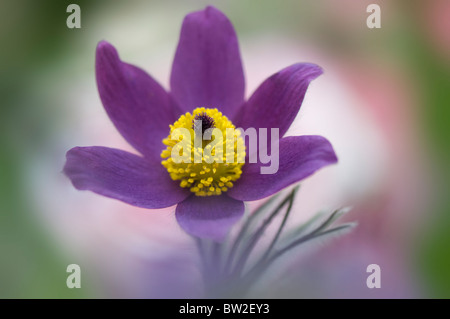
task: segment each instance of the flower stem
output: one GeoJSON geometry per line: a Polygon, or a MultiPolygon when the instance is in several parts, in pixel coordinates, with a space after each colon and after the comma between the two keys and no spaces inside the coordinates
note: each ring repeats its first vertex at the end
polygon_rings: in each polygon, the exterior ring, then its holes
{"type": "Polygon", "coordinates": [[[222,246],[221,244],[217,242],[213,242],[212,247],[212,258],[211,265],[213,265],[213,267],[212,271],[217,274],[218,274],[218,278],[216,278],[220,281],[222,276],[221,261],[222,246]]]}
{"type": "Polygon", "coordinates": [[[194,237],[195,242],[198,250],[199,251],[201,266],[203,270],[201,273],[202,273],[203,280],[206,286],[209,279],[209,272],[206,254],[205,253],[204,244],[202,239],[197,237],[194,237]]]}

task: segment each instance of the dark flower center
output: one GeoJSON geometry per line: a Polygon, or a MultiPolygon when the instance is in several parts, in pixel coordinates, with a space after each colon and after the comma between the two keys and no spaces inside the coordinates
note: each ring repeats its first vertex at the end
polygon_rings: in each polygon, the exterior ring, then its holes
{"type": "Polygon", "coordinates": [[[194,129],[194,133],[195,132],[200,129],[199,125],[201,125],[202,135],[207,129],[212,128],[216,127],[215,126],[215,122],[213,118],[209,116],[204,112],[203,113],[197,114],[194,119],[193,121],[192,128],[194,129]],[[195,122],[197,121],[202,121],[200,122],[195,122]]]}

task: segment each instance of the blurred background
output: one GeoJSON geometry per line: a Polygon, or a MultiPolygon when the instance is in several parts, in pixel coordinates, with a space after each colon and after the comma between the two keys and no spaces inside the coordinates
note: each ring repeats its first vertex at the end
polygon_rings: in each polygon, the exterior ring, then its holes
{"type": "Polygon", "coordinates": [[[252,295],[257,297],[382,298],[450,297],[450,124],[450,2],[446,0],[414,1],[289,0],[159,1],[14,1],[2,0],[0,7],[0,298],[129,298],[202,297],[201,273],[194,243],[177,225],[172,208],[152,211],[137,208],[87,192],[77,192],[61,173],[66,151],[75,146],[101,145],[133,151],[116,131],[104,111],[96,90],[94,67],[95,48],[99,40],[106,40],[116,46],[122,59],[143,68],[167,88],[171,66],[183,17],[188,13],[213,4],[230,18],[238,34],[247,83],[247,98],[267,76],[293,63],[312,62],[324,67],[325,73],[311,84],[301,110],[288,135],[315,134],[326,136],[336,148],[339,164],[324,169],[302,183],[289,224],[296,225],[319,211],[351,205],[353,209],[348,219],[358,221],[359,227],[350,234],[323,245],[306,254],[294,252],[284,258],[282,275],[271,272],[262,284],[272,281],[271,289],[257,288],[252,295]],[[382,29],[368,29],[366,8],[371,2],[381,5],[382,29]],[[82,268],[82,289],[68,289],[66,266],[75,263],[82,268]],[[381,266],[381,289],[367,289],[366,266],[375,263],[381,266]],[[81,6],[81,29],[68,29],[66,8],[72,2],[81,6]]]}

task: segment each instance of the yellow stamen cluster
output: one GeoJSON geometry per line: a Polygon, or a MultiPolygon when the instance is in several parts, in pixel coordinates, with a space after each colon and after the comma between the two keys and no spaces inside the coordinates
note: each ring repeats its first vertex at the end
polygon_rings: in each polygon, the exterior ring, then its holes
{"type": "Polygon", "coordinates": [[[191,113],[187,113],[183,115],[172,125],[170,125],[170,135],[162,141],[168,147],[161,152],[162,164],[167,170],[173,180],[180,181],[180,186],[184,188],[189,188],[191,192],[198,196],[204,196],[219,195],[226,191],[233,186],[233,182],[239,179],[242,173],[241,169],[245,160],[245,146],[239,130],[234,130],[236,128],[229,119],[216,109],[197,108],[191,113]],[[223,137],[223,141],[216,140],[217,136],[213,133],[211,140],[203,140],[193,143],[197,137],[194,131],[194,121],[200,117],[209,118],[214,130],[219,129],[223,137]],[[175,133],[175,129],[186,129],[191,139],[190,141],[184,141],[184,138],[189,138],[175,133]],[[180,151],[187,152],[188,156],[182,162],[175,160],[173,154],[179,155],[180,151]],[[227,136],[227,128],[233,130],[233,136],[227,136]],[[181,143],[186,149],[181,149],[181,143]]]}

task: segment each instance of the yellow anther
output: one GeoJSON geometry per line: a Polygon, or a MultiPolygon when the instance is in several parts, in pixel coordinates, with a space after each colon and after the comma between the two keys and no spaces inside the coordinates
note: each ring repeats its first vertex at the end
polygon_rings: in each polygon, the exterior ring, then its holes
{"type": "Polygon", "coordinates": [[[189,188],[191,192],[198,196],[204,196],[219,195],[226,191],[233,186],[233,182],[239,179],[242,173],[241,169],[244,164],[245,155],[245,146],[239,131],[234,131],[234,136],[230,136],[234,142],[233,153],[231,157],[234,161],[230,163],[227,154],[226,142],[228,138],[226,134],[226,128],[235,128],[229,119],[216,109],[198,108],[191,113],[187,113],[183,115],[172,125],[170,125],[170,133],[168,137],[163,140],[163,144],[167,146],[161,153],[162,161],[162,165],[166,168],[172,179],[180,181],[180,187],[189,188]],[[195,137],[194,120],[202,119],[202,130],[204,121],[213,129],[213,137],[209,140],[203,139],[199,144],[195,137]],[[176,129],[183,129],[188,130],[191,135],[191,141],[187,140],[179,134],[177,138],[172,139],[172,135],[176,129]],[[222,133],[223,143],[217,141],[216,128],[222,133]],[[172,158],[173,153],[183,157],[183,161],[177,161],[172,158]],[[188,161],[184,161],[187,157],[188,161]]]}

